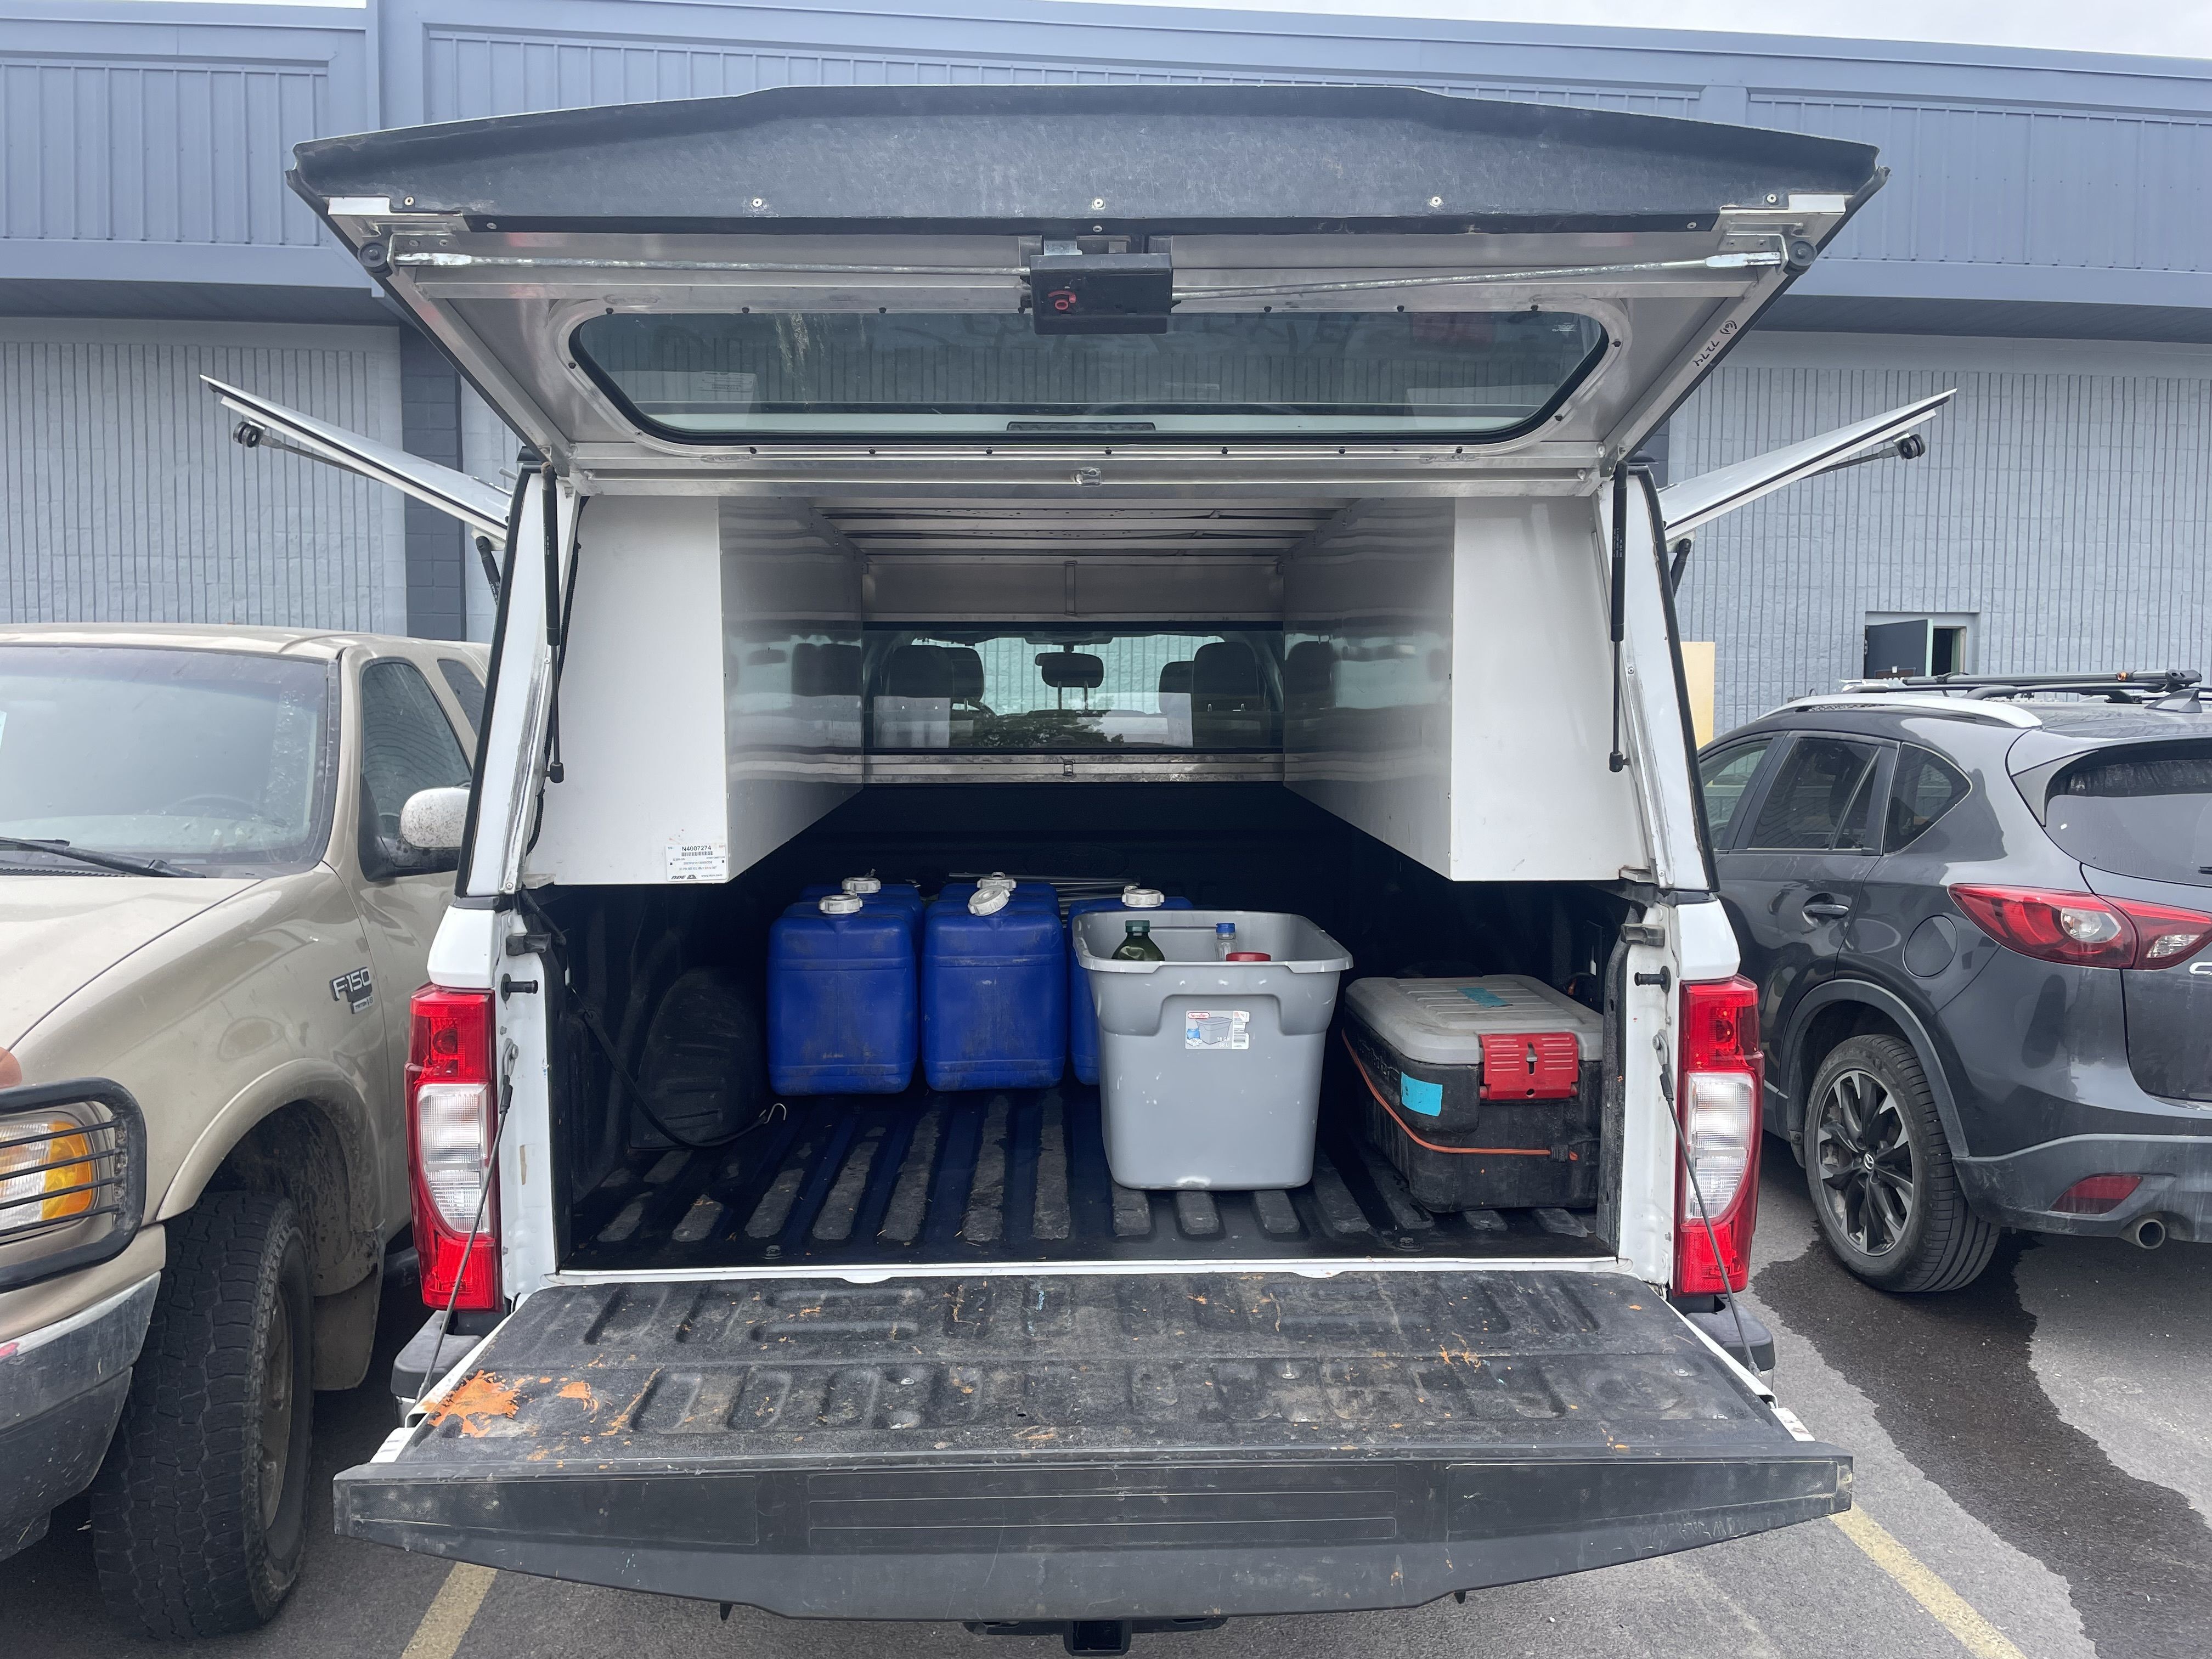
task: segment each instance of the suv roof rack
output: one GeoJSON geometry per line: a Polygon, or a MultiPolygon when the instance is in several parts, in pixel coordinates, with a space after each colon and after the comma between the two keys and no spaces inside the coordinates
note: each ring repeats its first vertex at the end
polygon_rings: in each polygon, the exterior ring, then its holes
{"type": "MultiPolygon", "coordinates": [[[[1909,709],[2023,728],[2039,726],[2044,723],[2033,713],[2009,703],[1952,696],[1923,688],[1904,692],[1886,690],[1879,698],[1864,696],[1863,691],[1877,688],[1860,683],[1846,683],[1855,689],[1838,694],[1810,694],[1790,700],[1782,708],[1791,711],[1825,710],[1890,711],[1909,709]]],[[[1878,683],[1883,688],[1897,685],[1896,682],[1878,683]]]]}
{"type": "Polygon", "coordinates": [[[2191,671],[2170,669],[2156,671],[2120,671],[2106,673],[2069,673],[2006,676],[1954,674],[1846,680],[1842,686],[1847,693],[1960,693],[1973,700],[2001,699],[2055,692],[2102,696],[2110,702],[2135,705],[2148,698],[2170,698],[2185,696],[2193,706],[2201,675],[2191,671]]]}

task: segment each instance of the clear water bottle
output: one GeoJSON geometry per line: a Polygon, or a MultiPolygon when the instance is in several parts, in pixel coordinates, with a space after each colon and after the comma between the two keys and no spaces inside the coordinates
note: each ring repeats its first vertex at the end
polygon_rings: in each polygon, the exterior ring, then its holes
{"type": "Polygon", "coordinates": [[[1226,921],[1215,924],[1215,940],[1217,960],[1227,961],[1231,953],[1237,951],[1237,929],[1234,923],[1226,921]]]}

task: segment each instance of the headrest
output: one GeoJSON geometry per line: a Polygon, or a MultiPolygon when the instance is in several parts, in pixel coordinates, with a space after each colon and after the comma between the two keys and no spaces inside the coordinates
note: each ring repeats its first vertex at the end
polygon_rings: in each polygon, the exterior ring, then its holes
{"type": "Polygon", "coordinates": [[[1213,641],[1200,647],[1193,658],[1191,691],[1195,695],[1257,695],[1261,688],[1258,661],[1249,646],[1239,641],[1213,641]]]}
{"type": "Polygon", "coordinates": [[[1188,694],[1192,688],[1193,662],[1188,659],[1169,662],[1163,665],[1159,672],[1158,689],[1161,694],[1188,694]]]}
{"type": "Polygon", "coordinates": [[[943,652],[949,671],[952,697],[958,702],[981,702],[985,688],[985,671],[979,651],[972,646],[945,646],[939,648],[943,652]]]}
{"type": "Polygon", "coordinates": [[[855,644],[800,642],[793,650],[791,679],[793,696],[858,696],[861,668],[861,647],[855,644]]]}
{"type": "Polygon", "coordinates": [[[1332,645],[1324,640],[1302,640],[1290,649],[1285,660],[1284,677],[1286,696],[1325,692],[1330,688],[1335,653],[1332,645]]]}
{"type": "Polygon", "coordinates": [[[927,644],[908,644],[896,648],[887,659],[879,682],[878,695],[913,698],[951,698],[951,670],[944,647],[927,644]]]}

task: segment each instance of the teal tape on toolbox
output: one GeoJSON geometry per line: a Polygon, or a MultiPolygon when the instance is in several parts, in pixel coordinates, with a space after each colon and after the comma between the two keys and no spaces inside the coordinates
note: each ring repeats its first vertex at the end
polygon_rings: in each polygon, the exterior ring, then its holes
{"type": "Polygon", "coordinates": [[[1509,1006],[1505,999],[1486,988],[1479,987],[1462,987],[1459,991],[1462,996],[1481,1006],[1490,1008],[1504,1008],[1509,1006]]]}
{"type": "Polygon", "coordinates": [[[1407,1109],[1422,1116],[1440,1117],[1443,1103],[1443,1088],[1440,1083],[1423,1081],[1401,1073],[1400,1093],[1401,1104],[1407,1109]]]}

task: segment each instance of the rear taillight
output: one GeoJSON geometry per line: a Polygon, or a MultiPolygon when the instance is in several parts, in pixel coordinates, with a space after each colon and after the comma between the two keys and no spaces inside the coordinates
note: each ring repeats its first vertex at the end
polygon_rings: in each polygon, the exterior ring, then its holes
{"type": "Polygon", "coordinates": [[[423,1301],[433,1307],[494,1310],[499,1301],[496,1194],[492,1187],[495,1103],[491,1060],[492,994],[425,987],[413,997],[406,1087],[414,1232],[423,1301]]]}
{"type": "Polygon", "coordinates": [[[2212,915],[2140,901],[2109,899],[2086,893],[1962,884],[1948,889],[1954,900],[1966,915],[2000,945],[2033,958],[2074,965],[2153,969],[2174,965],[2197,953],[2212,937],[2212,915]]]}
{"type": "Polygon", "coordinates": [[[1677,1101],[1694,1181],[1679,1170],[1674,1292],[1691,1295],[1725,1293],[1746,1288],[1754,1224],[1761,1109],[1756,987],[1737,976],[1725,981],[1683,984],[1681,991],[1681,1055],[1677,1101]]]}

